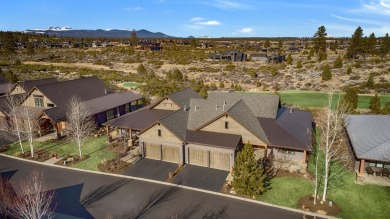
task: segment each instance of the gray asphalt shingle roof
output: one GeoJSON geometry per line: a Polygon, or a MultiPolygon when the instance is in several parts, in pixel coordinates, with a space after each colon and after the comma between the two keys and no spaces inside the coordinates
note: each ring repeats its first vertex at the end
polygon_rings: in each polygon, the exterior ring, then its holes
{"type": "Polygon", "coordinates": [[[225,102],[229,104],[238,102],[238,100],[242,99],[256,117],[272,118],[276,118],[277,110],[279,106],[279,96],[272,94],[249,93],[239,92],[241,93],[235,92],[222,92],[216,91],[214,92],[209,92],[208,99],[212,101],[219,102],[221,106],[225,102]]]}
{"type": "Polygon", "coordinates": [[[30,92],[34,87],[43,85],[57,83],[58,81],[57,79],[53,78],[45,78],[47,79],[33,80],[28,80],[20,82],[17,82],[18,85],[24,89],[26,93],[30,92]]]}
{"type": "Polygon", "coordinates": [[[140,109],[130,113],[124,115],[118,118],[110,120],[104,123],[103,124],[103,125],[108,126],[124,128],[129,128],[137,130],[141,130],[141,131],[149,127],[160,119],[170,114],[175,111],[170,110],[152,109],[146,107],[141,109],[140,109]]]}
{"type": "Polygon", "coordinates": [[[390,162],[390,115],[350,115],[345,118],[346,127],[348,135],[357,158],[363,159],[390,162]]]}
{"type": "Polygon", "coordinates": [[[12,90],[14,88],[15,84],[7,83],[5,83],[1,84],[0,82],[0,95],[3,94],[5,94],[12,90]]]}
{"type": "MultiPolygon", "coordinates": [[[[110,93],[100,97],[93,99],[85,101],[83,103],[90,114],[90,115],[94,115],[114,108],[125,104],[131,102],[138,100],[142,98],[142,96],[131,92],[124,92],[120,93],[110,93]]],[[[63,106],[64,107],[59,107],[51,108],[44,110],[45,114],[55,121],[64,120],[66,116],[67,107],[63,106]]]]}
{"type": "Polygon", "coordinates": [[[199,144],[209,146],[214,146],[232,149],[236,149],[239,144],[240,144],[241,140],[241,136],[239,135],[221,133],[204,131],[187,131],[186,137],[186,141],[189,143],[199,144]]]}
{"type": "Polygon", "coordinates": [[[185,141],[186,137],[187,126],[188,116],[188,110],[184,111],[184,109],[180,109],[180,110],[175,111],[165,117],[160,119],[160,123],[166,127],[178,137],[183,141],[185,141]]]}
{"type": "Polygon", "coordinates": [[[196,92],[190,88],[186,88],[168,95],[169,98],[181,107],[188,106],[190,105],[190,100],[193,99],[203,99],[203,97],[201,96],[196,92]]]}
{"type": "Polygon", "coordinates": [[[279,111],[279,115],[277,119],[267,118],[258,118],[258,119],[266,134],[271,146],[279,147],[284,148],[304,150],[311,151],[312,149],[311,145],[312,127],[312,116],[310,112],[295,109],[291,111],[285,108],[281,108],[279,111]]]}
{"type": "Polygon", "coordinates": [[[84,77],[78,79],[43,85],[37,86],[35,87],[40,91],[58,107],[66,107],[69,101],[73,96],[77,96],[81,101],[91,100],[108,94],[105,94],[113,91],[97,77],[84,77]]]}

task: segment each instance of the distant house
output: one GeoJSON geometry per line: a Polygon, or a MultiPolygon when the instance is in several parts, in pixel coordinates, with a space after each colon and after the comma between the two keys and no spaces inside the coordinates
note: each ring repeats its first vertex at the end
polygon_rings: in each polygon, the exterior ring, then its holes
{"type": "Polygon", "coordinates": [[[280,63],[284,62],[286,60],[286,56],[284,55],[278,54],[274,54],[268,57],[268,62],[271,63],[277,64],[280,63]]]}
{"type": "Polygon", "coordinates": [[[252,61],[258,61],[264,64],[267,64],[268,62],[268,58],[267,54],[263,53],[256,53],[254,54],[250,54],[250,57],[252,61]]]}
{"type": "Polygon", "coordinates": [[[367,167],[371,167],[375,171],[379,171],[383,168],[390,168],[390,115],[348,115],[345,120],[347,132],[350,144],[355,160],[355,170],[361,177],[365,171],[367,167]]]}
{"type": "Polygon", "coordinates": [[[143,42],[139,42],[139,43],[136,47],[136,49],[140,50],[144,50],[159,51],[163,49],[163,48],[160,43],[155,43],[147,41],[141,41],[143,42]]]}
{"type": "Polygon", "coordinates": [[[242,52],[239,50],[226,50],[222,52],[218,52],[210,53],[209,55],[209,59],[215,60],[219,60],[223,61],[223,60],[235,62],[242,62],[247,60],[247,55],[242,52]]]}
{"type": "Polygon", "coordinates": [[[241,150],[243,144],[251,143],[255,149],[255,154],[258,159],[265,157],[284,158],[284,162],[289,162],[289,170],[306,170],[307,155],[312,149],[311,143],[312,117],[310,112],[306,111],[288,109],[280,107],[279,96],[267,94],[224,92],[210,92],[208,99],[204,99],[190,89],[186,89],[174,93],[143,109],[104,123],[110,135],[112,128],[118,128],[131,140],[138,136],[141,154],[147,158],[177,163],[184,163],[231,171],[237,152],[241,150]],[[136,130],[138,135],[131,131],[136,130]]]}

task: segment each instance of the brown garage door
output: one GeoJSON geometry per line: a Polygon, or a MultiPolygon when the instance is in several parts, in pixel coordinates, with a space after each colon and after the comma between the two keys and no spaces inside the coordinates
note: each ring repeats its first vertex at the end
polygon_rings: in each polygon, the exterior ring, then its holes
{"type": "Polygon", "coordinates": [[[195,165],[204,166],[208,167],[209,166],[208,155],[208,151],[206,150],[191,148],[189,148],[189,163],[195,165]]]}
{"type": "Polygon", "coordinates": [[[180,154],[179,149],[178,147],[162,145],[162,160],[165,161],[177,163],[181,162],[180,161],[180,154]]]}
{"type": "Polygon", "coordinates": [[[144,145],[145,157],[147,158],[161,160],[161,146],[157,144],[144,143],[144,145]]]}
{"type": "Polygon", "coordinates": [[[210,152],[210,167],[212,168],[224,170],[230,171],[230,153],[222,152],[210,152]]]}

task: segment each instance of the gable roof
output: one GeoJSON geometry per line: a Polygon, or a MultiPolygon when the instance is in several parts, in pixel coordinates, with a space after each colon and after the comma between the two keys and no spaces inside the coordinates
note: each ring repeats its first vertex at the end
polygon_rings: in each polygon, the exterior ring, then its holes
{"type": "Polygon", "coordinates": [[[311,143],[312,129],[312,116],[309,111],[297,110],[290,110],[285,108],[281,108],[279,114],[280,114],[276,120],[271,118],[258,118],[258,119],[266,134],[271,146],[285,148],[302,150],[311,151],[312,149],[311,143]]]}
{"type": "Polygon", "coordinates": [[[82,102],[104,96],[113,91],[97,77],[83,77],[78,79],[49,84],[44,85],[36,86],[36,89],[40,91],[58,107],[62,106],[63,107],[67,105],[69,101],[73,96],[77,96],[82,102]]]}
{"type": "Polygon", "coordinates": [[[23,88],[26,93],[29,93],[34,87],[42,85],[57,83],[58,81],[57,79],[53,78],[45,78],[47,79],[33,80],[28,80],[20,82],[17,82],[17,86],[18,85],[22,88],[23,88]]]}
{"type": "Polygon", "coordinates": [[[277,112],[279,105],[280,100],[278,95],[271,94],[253,93],[249,93],[239,92],[241,93],[233,92],[223,92],[218,91],[214,92],[209,92],[208,99],[209,100],[214,102],[218,102],[222,106],[225,101],[228,104],[234,103],[241,99],[242,99],[256,117],[272,118],[276,118],[277,112]]]}
{"type": "Polygon", "coordinates": [[[170,94],[164,97],[157,102],[151,105],[151,109],[152,108],[160,103],[164,100],[168,98],[178,105],[179,108],[183,108],[185,106],[189,107],[191,98],[192,99],[205,99],[192,89],[190,88],[186,88],[170,94]]]}
{"type": "MultiPolygon", "coordinates": [[[[89,100],[83,102],[90,115],[94,115],[98,113],[106,111],[125,104],[131,102],[138,100],[142,98],[142,96],[129,91],[130,92],[115,93],[107,94],[104,96],[89,100]]],[[[64,120],[66,116],[67,107],[54,107],[56,108],[51,108],[44,110],[44,113],[54,121],[64,120]]]]}
{"type": "Polygon", "coordinates": [[[102,124],[105,126],[109,126],[123,128],[130,128],[135,130],[139,130],[141,131],[149,127],[161,118],[162,118],[169,114],[173,112],[174,111],[169,110],[155,109],[150,109],[146,107],[141,109],[140,109],[117,118],[108,121],[102,124]]]}
{"type": "Polygon", "coordinates": [[[8,93],[15,87],[15,84],[7,83],[5,83],[1,84],[0,82],[0,95],[8,93]]]}
{"type": "Polygon", "coordinates": [[[390,115],[348,115],[345,119],[346,127],[354,152],[357,158],[362,159],[390,162],[390,115]]]}
{"type": "MultiPolygon", "coordinates": [[[[188,128],[190,130],[195,130],[199,129],[212,122],[224,115],[229,115],[248,130],[263,141],[268,144],[269,142],[265,133],[257,119],[257,118],[249,107],[243,99],[238,99],[233,102],[233,98],[225,98],[231,100],[228,102],[227,100],[225,105],[223,99],[217,99],[215,95],[212,99],[202,100],[196,100],[192,99],[190,104],[191,108],[189,109],[188,128]]],[[[225,94],[231,94],[230,92],[225,94]]]]}
{"type": "Polygon", "coordinates": [[[167,128],[174,134],[183,141],[185,141],[186,137],[187,126],[188,118],[188,110],[181,109],[176,111],[175,111],[170,114],[159,120],[161,124],[165,126],[167,128]]]}

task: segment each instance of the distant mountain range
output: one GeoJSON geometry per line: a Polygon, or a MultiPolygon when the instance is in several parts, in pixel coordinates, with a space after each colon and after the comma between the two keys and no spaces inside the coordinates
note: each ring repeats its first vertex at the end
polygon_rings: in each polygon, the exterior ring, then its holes
{"type": "MultiPolygon", "coordinates": [[[[87,38],[129,38],[131,34],[132,30],[108,29],[109,30],[98,29],[94,30],[80,29],[73,29],[69,27],[50,27],[46,29],[29,29],[23,32],[28,33],[42,34],[55,35],[61,37],[87,38]]],[[[151,32],[147,30],[142,29],[137,31],[136,32],[138,38],[167,38],[172,37],[160,32],[151,32]]]]}

